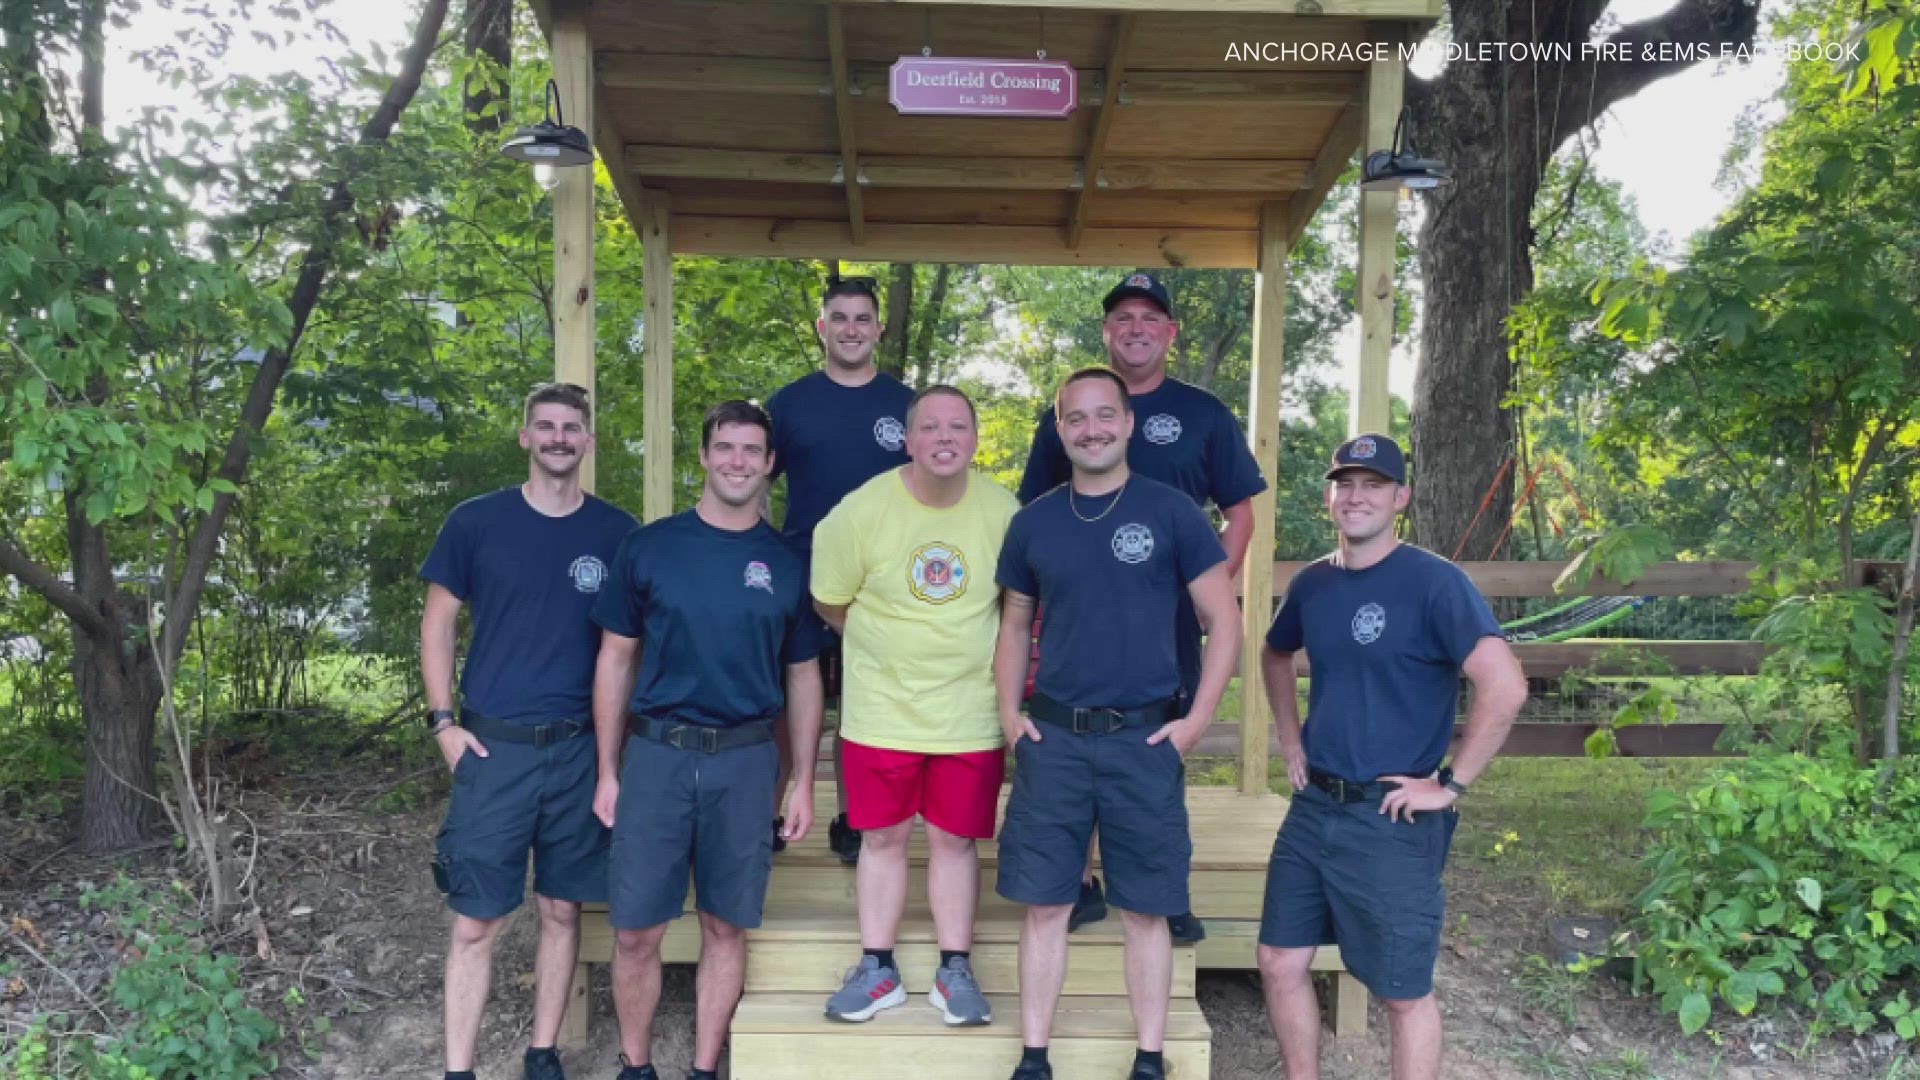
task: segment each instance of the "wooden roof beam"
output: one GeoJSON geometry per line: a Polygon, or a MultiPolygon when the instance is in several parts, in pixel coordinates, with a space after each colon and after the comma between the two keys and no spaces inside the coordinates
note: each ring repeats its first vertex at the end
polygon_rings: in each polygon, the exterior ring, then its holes
{"type": "Polygon", "coordinates": [[[827,18],[830,60],[842,171],[847,203],[849,233],[854,244],[861,244],[864,239],[865,223],[858,177],[859,169],[858,153],[849,89],[848,70],[842,10],[838,3],[827,7],[827,18]]]}
{"type": "MultiPolygon", "coordinates": [[[[1136,19],[1135,15],[1128,13],[1118,16],[1104,73],[1104,87],[1101,106],[1090,137],[1083,167],[1083,176],[1098,178],[1106,139],[1112,125],[1122,84],[1121,78],[1125,65],[1126,53],[1136,19]]],[[[1067,248],[1077,248],[1085,227],[1094,184],[1082,188],[1075,200],[1067,225],[1067,248]]]]}
{"type": "MultiPolygon", "coordinates": [[[[863,187],[974,188],[988,186],[1009,190],[1078,190],[1084,185],[1080,162],[1068,159],[966,159],[929,156],[863,156],[856,177],[863,187]]],[[[741,180],[775,183],[839,184],[840,159],[837,155],[730,150],[627,143],[621,155],[633,177],[654,178],[741,180]]],[[[1299,190],[1312,175],[1312,162],[1288,160],[1208,160],[1114,159],[1103,164],[1097,183],[1102,190],[1153,192],[1212,191],[1270,192],[1299,190]]]]}

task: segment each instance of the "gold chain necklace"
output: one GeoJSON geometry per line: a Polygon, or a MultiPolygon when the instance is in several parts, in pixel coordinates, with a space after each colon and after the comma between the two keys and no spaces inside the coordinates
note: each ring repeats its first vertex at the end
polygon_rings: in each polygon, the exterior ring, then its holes
{"type": "Polygon", "coordinates": [[[1092,517],[1087,517],[1080,514],[1074,501],[1074,490],[1070,480],[1069,484],[1069,501],[1070,509],[1076,518],[1084,523],[1096,523],[1112,512],[1121,499],[1130,481],[1130,476],[1121,486],[1116,493],[1112,503],[1104,510],[1092,517]]]}

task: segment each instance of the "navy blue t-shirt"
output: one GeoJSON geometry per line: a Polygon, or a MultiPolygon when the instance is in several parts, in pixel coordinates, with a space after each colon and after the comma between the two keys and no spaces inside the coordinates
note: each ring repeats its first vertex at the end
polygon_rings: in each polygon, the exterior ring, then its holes
{"type": "Polygon", "coordinates": [[[786,515],[782,530],[787,537],[808,543],[817,524],[848,494],[877,475],[909,462],[905,447],[905,417],[914,392],[893,376],[881,372],[861,387],[846,387],[817,370],[777,391],[766,404],[773,421],[774,476],[788,476],[786,515]]]}
{"type": "Polygon", "coordinates": [[[607,586],[593,609],[592,620],[609,632],[641,640],[642,663],[630,702],[633,713],[714,727],[729,727],[779,714],[784,707],[786,666],[816,658],[825,632],[813,612],[807,586],[807,564],[794,545],[762,521],[746,531],[720,530],[691,510],[646,525],[620,545],[607,586]]]}
{"type": "Polygon", "coordinates": [[[998,585],[1038,599],[1045,609],[1035,691],[1073,707],[1129,707],[1169,699],[1184,688],[1175,647],[1175,612],[1189,585],[1204,572],[1227,559],[1208,520],[1191,499],[1169,485],[1136,475],[1117,494],[1088,498],[1061,485],[1015,513],[1003,544],[995,578],[998,585]]]}
{"type": "Polygon", "coordinates": [[[1267,646],[1282,653],[1306,649],[1311,668],[1308,717],[1304,727],[1304,744],[1310,766],[1349,780],[1367,782],[1383,775],[1427,775],[1439,766],[1447,751],[1454,727],[1462,665],[1482,638],[1501,636],[1501,629],[1487,602],[1463,570],[1423,548],[1401,543],[1376,565],[1351,571],[1323,558],[1302,569],[1291,583],[1267,635],[1267,646]]]}
{"type": "MultiPolygon", "coordinates": [[[[1267,488],[1241,427],[1227,406],[1208,391],[1169,377],[1149,393],[1129,397],[1136,423],[1127,449],[1130,472],[1166,483],[1187,494],[1196,504],[1230,508],[1267,488]]],[[[1067,480],[1072,466],[1057,432],[1055,410],[1049,406],[1039,422],[1017,496],[1024,505],[1067,480]]]]}
{"type": "Polygon", "coordinates": [[[631,515],[589,494],[571,515],[552,518],[534,509],[517,486],[465,501],[450,514],[420,572],[421,579],[440,585],[470,608],[473,633],[460,681],[464,706],[488,718],[529,725],[589,716],[599,633],[589,616],[619,544],[638,524],[631,515]]]}

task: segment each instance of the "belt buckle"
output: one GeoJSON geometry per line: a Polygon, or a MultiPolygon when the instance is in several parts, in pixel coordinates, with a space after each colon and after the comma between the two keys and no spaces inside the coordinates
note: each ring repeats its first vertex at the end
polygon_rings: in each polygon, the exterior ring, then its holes
{"type": "Polygon", "coordinates": [[[537,749],[545,749],[563,740],[562,732],[571,727],[569,722],[562,721],[537,727],[534,731],[534,744],[537,749]]]}
{"type": "Polygon", "coordinates": [[[717,753],[719,747],[718,730],[713,728],[688,724],[682,724],[671,730],[667,742],[675,748],[710,754],[717,753]]]}
{"type": "Polygon", "coordinates": [[[1121,710],[1107,707],[1075,707],[1073,711],[1073,719],[1072,728],[1075,734],[1110,734],[1121,729],[1125,723],[1125,715],[1121,710]]]}

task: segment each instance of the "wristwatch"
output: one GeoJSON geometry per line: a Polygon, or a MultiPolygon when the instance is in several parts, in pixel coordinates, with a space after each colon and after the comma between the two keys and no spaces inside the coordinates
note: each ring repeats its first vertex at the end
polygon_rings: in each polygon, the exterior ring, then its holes
{"type": "Polygon", "coordinates": [[[1460,782],[1455,779],[1450,769],[1441,769],[1438,778],[1443,788],[1452,792],[1458,797],[1464,797],[1468,790],[1468,785],[1460,782]]]}
{"type": "Polygon", "coordinates": [[[456,711],[449,709],[434,709],[427,714],[425,721],[431,732],[436,735],[448,727],[454,726],[457,722],[458,717],[456,711]]]}

